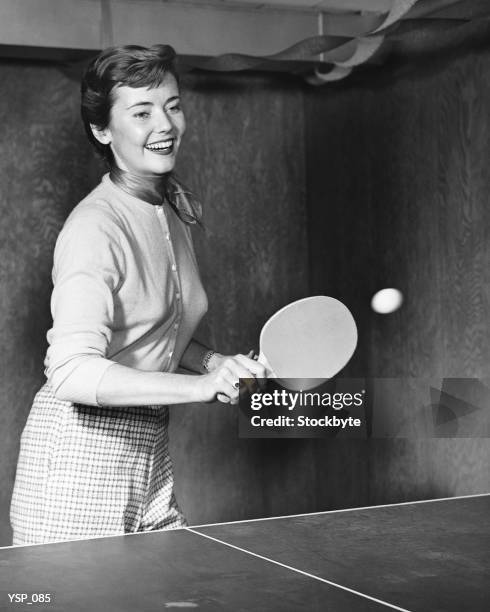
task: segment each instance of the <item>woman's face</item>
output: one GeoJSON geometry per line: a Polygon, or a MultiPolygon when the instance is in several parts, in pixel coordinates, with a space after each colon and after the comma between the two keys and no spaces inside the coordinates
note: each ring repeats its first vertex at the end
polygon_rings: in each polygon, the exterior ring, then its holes
{"type": "Polygon", "coordinates": [[[109,144],[119,168],[139,175],[161,175],[173,170],[181,140],[186,128],[184,115],[180,106],[179,90],[175,77],[171,74],[167,74],[160,86],[152,88],[145,87],[133,88],[126,86],[119,86],[113,90],[113,104],[111,110],[109,125],[103,131],[94,130],[95,137],[104,144],[109,144]]]}

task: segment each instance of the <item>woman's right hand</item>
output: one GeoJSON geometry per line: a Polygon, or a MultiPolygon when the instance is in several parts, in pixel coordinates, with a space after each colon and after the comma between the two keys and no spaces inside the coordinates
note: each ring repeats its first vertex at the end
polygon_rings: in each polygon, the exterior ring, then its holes
{"type": "Polygon", "coordinates": [[[267,378],[267,369],[260,363],[248,356],[242,354],[238,354],[233,356],[216,356],[216,363],[213,369],[210,373],[199,376],[196,381],[196,401],[207,402],[218,400],[225,403],[237,404],[239,399],[239,378],[247,379],[262,378],[267,378]]]}

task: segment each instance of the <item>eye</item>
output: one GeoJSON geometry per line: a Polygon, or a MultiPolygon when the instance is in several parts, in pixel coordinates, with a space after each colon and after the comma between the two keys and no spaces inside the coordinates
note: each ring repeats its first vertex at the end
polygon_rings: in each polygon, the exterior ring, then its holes
{"type": "Polygon", "coordinates": [[[170,107],[168,107],[168,111],[172,113],[177,113],[181,111],[181,105],[179,104],[175,104],[170,107]]]}
{"type": "Polygon", "coordinates": [[[150,115],[150,113],[146,111],[140,111],[142,112],[135,113],[134,116],[135,118],[140,119],[147,119],[150,115]]]}

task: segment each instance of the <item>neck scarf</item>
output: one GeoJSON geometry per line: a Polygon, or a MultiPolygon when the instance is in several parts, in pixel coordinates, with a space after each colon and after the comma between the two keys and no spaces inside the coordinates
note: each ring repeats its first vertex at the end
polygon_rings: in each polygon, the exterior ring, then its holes
{"type": "Polygon", "coordinates": [[[201,225],[202,207],[193,194],[170,173],[163,175],[148,175],[144,176],[125,171],[114,165],[110,170],[110,178],[116,185],[129,194],[153,205],[164,205],[166,201],[185,224],[197,224],[201,225]]]}

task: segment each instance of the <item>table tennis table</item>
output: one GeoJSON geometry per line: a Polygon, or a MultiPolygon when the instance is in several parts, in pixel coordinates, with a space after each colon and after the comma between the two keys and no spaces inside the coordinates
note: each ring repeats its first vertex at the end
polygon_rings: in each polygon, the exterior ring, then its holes
{"type": "Polygon", "coordinates": [[[0,553],[0,610],[20,610],[136,612],[196,609],[202,611],[282,611],[376,612],[388,609],[435,612],[481,612],[490,610],[490,494],[253,520],[57,543],[1,548],[0,553]],[[39,602],[39,594],[49,594],[51,602],[39,602]],[[23,601],[12,595],[27,595],[23,601]]]}

